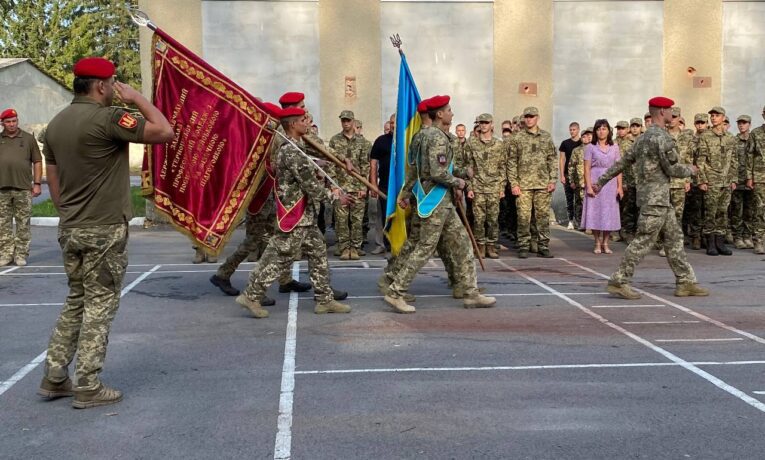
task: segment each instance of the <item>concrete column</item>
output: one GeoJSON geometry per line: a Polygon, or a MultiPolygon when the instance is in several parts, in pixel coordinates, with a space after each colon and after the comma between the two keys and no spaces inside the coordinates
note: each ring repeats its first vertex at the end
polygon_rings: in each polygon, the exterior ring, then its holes
{"type": "Polygon", "coordinates": [[[722,49],[723,7],[722,0],[664,0],[664,95],[673,99],[683,110],[686,125],[691,127],[693,114],[700,112],[706,112],[712,107],[721,103],[722,68],[722,49]],[[688,67],[695,67],[695,77],[711,77],[711,87],[703,88],[694,88],[692,75],[688,73],[688,67]]]}
{"type": "MultiPolygon", "coordinates": [[[[159,1],[139,0],[138,4],[140,9],[148,15],[155,24],[192,51],[201,56],[202,52],[202,0],[165,0],[159,1]]],[[[151,94],[152,83],[151,64],[151,43],[152,31],[142,27],[140,31],[140,43],[142,90],[143,94],[147,96],[151,94]]]]}
{"type": "Polygon", "coordinates": [[[381,113],[381,79],[380,2],[367,0],[320,0],[319,7],[320,66],[321,112],[318,122],[322,137],[327,138],[340,131],[339,114],[342,110],[347,109],[354,111],[355,115],[364,122],[365,134],[368,139],[372,140],[382,132],[381,113]],[[346,77],[355,78],[355,95],[346,95],[346,77]]]}
{"type": "Polygon", "coordinates": [[[494,0],[494,115],[500,119],[519,115],[525,106],[536,106],[540,111],[540,125],[546,130],[551,130],[553,118],[552,94],[553,90],[553,0],[494,0]],[[518,87],[521,82],[537,83],[537,95],[520,94],[518,87]]]}

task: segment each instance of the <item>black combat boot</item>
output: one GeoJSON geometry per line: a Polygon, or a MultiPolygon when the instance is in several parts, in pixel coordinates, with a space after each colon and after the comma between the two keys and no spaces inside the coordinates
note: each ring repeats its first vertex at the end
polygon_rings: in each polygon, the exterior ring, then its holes
{"type": "Polygon", "coordinates": [[[719,255],[716,244],[715,237],[714,235],[707,235],[706,237],[705,235],[706,247],[706,254],[711,256],[715,256],[719,255]]]}
{"type": "Polygon", "coordinates": [[[715,243],[717,250],[717,252],[721,255],[729,256],[732,255],[732,250],[728,248],[725,244],[725,237],[722,235],[715,235],[715,243]]]}

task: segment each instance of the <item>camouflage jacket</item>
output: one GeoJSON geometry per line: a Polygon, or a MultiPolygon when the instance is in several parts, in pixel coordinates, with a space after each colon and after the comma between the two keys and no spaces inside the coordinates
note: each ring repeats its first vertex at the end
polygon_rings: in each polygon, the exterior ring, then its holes
{"type": "Polygon", "coordinates": [[[584,188],[585,184],[584,179],[584,145],[580,145],[573,150],[569,161],[567,174],[569,178],[566,186],[570,188],[572,184],[577,188],[584,188]]]}
{"type": "MultiPolygon", "coordinates": [[[[631,149],[635,141],[629,136],[621,137],[616,136],[615,142],[618,146],[622,157],[626,155],[631,149]]],[[[635,187],[635,179],[634,174],[632,168],[626,168],[622,173],[622,177],[623,187],[635,187]]],[[[584,183],[582,181],[582,186],[584,183]]]]}
{"type": "Polygon", "coordinates": [[[507,161],[507,145],[500,139],[493,137],[487,142],[481,141],[479,137],[473,137],[467,144],[467,165],[473,168],[473,177],[469,181],[467,189],[475,193],[494,194],[498,196],[500,192],[504,190],[507,184],[507,177],[505,168],[507,161]]]}
{"type": "MultiPolygon", "coordinates": [[[[302,218],[297,225],[304,226],[315,224],[322,201],[327,200],[333,202],[337,199],[322,183],[316,176],[315,168],[309,164],[309,159],[298,151],[298,149],[286,141],[280,148],[277,154],[276,173],[277,181],[276,194],[284,207],[289,209],[296,205],[304,195],[307,199],[306,209],[302,218]]],[[[303,140],[292,140],[299,147],[304,149],[303,140]]]]}
{"type": "Polygon", "coordinates": [[[429,135],[434,134],[433,130],[436,129],[429,126],[422,126],[421,129],[414,134],[410,142],[407,155],[407,164],[405,168],[405,181],[403,187],[399,193],[398,200],[406,199],[411,196],[414,185],[417,180],[417,166],[420,162],[422,151],[429,135]]]}
{"type": "Polygon", "coordinates": [[[468,147],[470,140],[471,139],[465,138],[464,142],[460,142],[458,137],[454,136],[452,142],[452,147],[454,151],[454,155],[455,167],[463,168],[467,168],[470,164],[469,152],[468,147]]]}
{"type": "Polygon", "coordinates": [[[664,129],[652,125],[635,142],[631,150],[610,168],[598,179],[597,184],[601,187],[614,177],[621,173],[625,167],[633,166],[635,174],[638,207],[649,206],[655,206],[670,207],[670,177],[687,177],[692,175],[692,165],[678,163],[677,149],[674,140],[664,129]]]}
{"type": "MultiPolygon", "coordinates": [[[[683,130],[676,134],[668,132],[675,141],[677,148],[678,162],[682,164],[693,164],[695,155],[696,141],[693,135],[693,132],[688,130],[683,130]]],[[[690,183],[690,177],[682,178],[672,177],[670,187],[674,189],[684,188],[686,183],[690,183]]]]}
{"type": "Polygon", "coordinates": [[[750,148],[750,143],[751,135],[744,139],[740,133],[736,137],[736,156],[738,164],[737,175],[737,185],[743,189],[745,185],[747,177],[747,155],[750,148]]]}
{"type": "Polygon", "coordinates": [[[523,190],[544,189],[551,183],[555,183],[558,179],[558,155],[550,134],[540,128],[535,134],[526,129],[511,137],[507,145],[508,155],[506,166],[507,180],[512,187],[518,186],[523,190]]]}
{"type": "Polygon", "coordinates": [[[698,139],[698,146],[697,165],[699,169],[698,184],[707,184],[711,187],[724,187],[737,182],[737,174],[738,168],[737,159],[735,153],[735,138],[727,133],[716,134],[712,129],[708,129],[701,134],[698,139]]]}
{"type": "MultiPolygon", "coordinates": [[[[369,158],[371,147],[370,143],[361,135],[355,134],[350,139],[341,132],[332,137],[328,146],[344,160],[349,159],[353,165],[363,177],[367,177],[369,174],[370,163],[369,158]]],[[[349,175],[345,169],[338,166],[334,166],[334,178],[343,190],[350,192],[360,191],[366,189],[365,185],[349,175]]]]}
{"type": "MultiPolygon", "coordinates": [[[[417,163],[418,175],[425,193],[433,189],[438,183],[450,188],[459,186],[458,177],[465,177],[465,169],[455,165],[451,174],[448,169],[454,158],[453,142],[448,134],[437,128],[432,128],[423,145],[420,149],[417,163]]],[[[447,193],[442,203],[453,207],[453,198],[451,193],[447,193]]]]}
{"type": "Polygon", "coordinates": [[[765,183],[765,123],[763,125],[754,129],[750,133],[750,141],[747,156],[746,179],[751,179],[757,184],[765,183]]]}

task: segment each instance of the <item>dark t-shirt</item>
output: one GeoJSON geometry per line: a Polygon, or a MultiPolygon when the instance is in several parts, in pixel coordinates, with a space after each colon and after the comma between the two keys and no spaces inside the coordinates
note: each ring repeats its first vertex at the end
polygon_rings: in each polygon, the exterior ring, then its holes
{"type": "Polygon", "coordinates": [[[33,177],[32,172],[33,164],[42,161],[42,157],[37,143],[33,135],[22,130],[19,130],[18,134],[12,138],[3,132],[0,136],[0,189],[7,188],[22,190],[31,190],[33,177]]]}
{"type": "Polygon", "coordinates": [[[46,131],[43,153],[48,165],[57,165],[60,190],[60,227],[83,227],[124,223],[132,218],[132,209],[130,197],[128,151],[129,142],[142,142],[145,119],[134,117],[121,108],[105,107],[94,100],[84,96],[76,96],[70,105],[52,119],[46,131]]]}
{"type": "Polygon", "coordinates": [[[392,144],[393,144],[393,133],[389,133],[380,136],[376,139],[372,147],[370,158],[378,161],[379,165],[378,169],[379,185],[380,190],[384,193],[387,193],[389,178],[390,161],[392,144]]]}
{"type": "Polygon", "coordinates": [[[582,145],[581,137],[579,141],[575,141],[569,138],[562,142],[559,148],[559,152],[563,152],[565,154],[564,173],[564,177],[568,177],[568,167],[572,152],[577,147],[582,145]]]}

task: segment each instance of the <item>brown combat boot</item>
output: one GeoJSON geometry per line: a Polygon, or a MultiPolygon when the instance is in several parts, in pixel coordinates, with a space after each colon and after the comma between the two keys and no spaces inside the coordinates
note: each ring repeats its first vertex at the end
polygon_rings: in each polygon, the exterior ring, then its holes
{"type": "Polygon", "coordinates": [[[317,303],[314,309],[314,314],[339,313],[348,313],[351,311],[351,307],[349,305],[341,303],[335,300],[330,300],[329,302],[320,304],[317,303]]]}
{"type": "Polygon", "coordinates": [[[52,399],[71,396],[74,394],[72,388],[71,380],[67,377],[64,381],[58,383],[50,381],[47,377],[43,377],[40,387],[37,391],[37,394],[43,398],[52,399]]]}
{"type": "Polygon", "coordinates": [[[490,245],[486,245],[486,253],[488,258],[493,259],[498,259],[499,255],[494,244],[488,244],[490,245]]]}
{"type": "Polygon", "coordinates": [[[356,248],[351,248],[347,251],[349,251],[349,256],[350,260],[358,260],[361,258],[360,257],[356,248]]]}
{"type": "Polygon", "coordinates": [[[481,258],[485,258],[485,245],[480,243],[477,244],[478,250],[478,254],[477,252],[476,258],[480,256],[481,258]]]}
{"type": "Polygon", "coordinates": [[[479,293],[477,293],[469,297],[465,297],[463,301],[463,305],[465,309],[482,308],[488,308],[493,307],[496,303],[496,298],[494,297],[485,296],[479,293]]]}
{"type": "Polygon", "coordinates": [[[744,249],[751,249],[755,246],[751,237],[747,237],[749,238],[744,238],[743,243],[744,241],[744,249]]]}
{"type": "Polygon", "coordinates": [[[614,296],[629,300],[636,300],[641,298],[641,294],[634,291],[629,284],[614,284],[609,282],[607,286],[607,292],[614,296]]]}
{"type": "Polygon", "coordinates": [[[415,313],[416,311],[415,307],[407,304],[403,297],[396,296],[392,295],[385,295],[384,298],[385,302],[387,303],[398,313],[406,314],[415,313]]]}
{"type": "Polygon", "coordinates": [[[206,258],[205,255],[204,251],[200,250],[202,249],[196,248],[194,257],[192,261],[193,264],[200,264],[204,262],[206,258]]]}
{"type": "Polygon", "coordinates": [[[754,243],[754,253],[757,254],[765,254],[765,244],[760,240],[759,240],[754,243]]]}
{"type": "Polygon", "coordinates": [[[340,260],[350,260],[351,256],[351,252],[350,249],[347,248],[341,251],[340,260]]]}
{"type": "Polygon", "coordinates": [[[746,244],[745,244],[743,239],[738,237],[734,239],[734,247],[737,249],[744,249],[746,248],[746,244]]]}
{"type": "Polygon", "coordinates": [[[252,316],[259,319],[269,317],[269,312],[265,309],[264,309],[259,301],[253,301],[248,298],[243,294],[240,294],[235,301],[241,306],[251,312],[252,316]]]}
{"type": "Polygon", "coordinates": [[[82,391],[75,391],[72,406],[77,409],[83,409],[113,404],[122,400],[123,395],[121,391],[101,384],[100,387],[94,390],[82,391]]]}
{"type": "Polygon", "coordinates": [[[694,250],[700,250],[701,248],[701,238],[697,236],[694,236],[691,241],[691,249],[694,250]]]}
{"type": "MultiPolygon", "coordinates": [[[[407,302],[414,302],[416,301],[416,297],[414,295],[407,292],[405,292],[400,296],[407,302]]],[[[380,288],[381,293],[385,296],[390,295],[390,287],[389,285],[380,288]]]]}
{"type": "Polygon", "coordinates": [[[681,284],[677,284],[674,293],[674,295],[678,297],[697,296],[709,296],[709,290],[700,286],[699,284],[695,283],[683,283],[681,284]]]}

